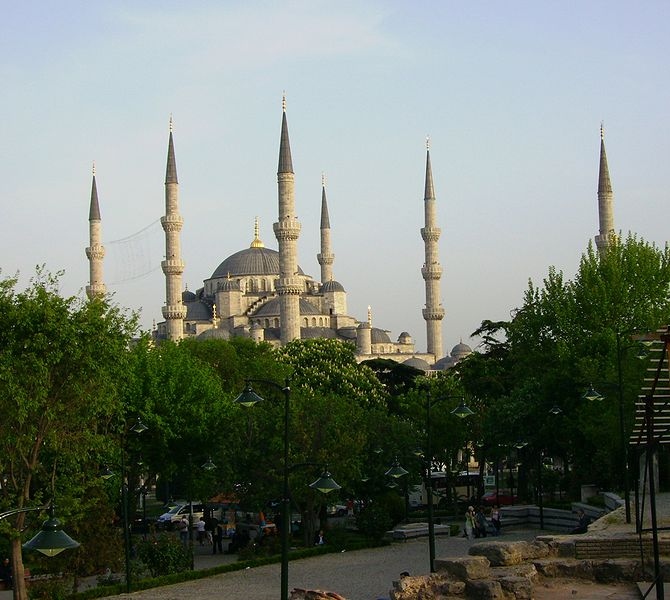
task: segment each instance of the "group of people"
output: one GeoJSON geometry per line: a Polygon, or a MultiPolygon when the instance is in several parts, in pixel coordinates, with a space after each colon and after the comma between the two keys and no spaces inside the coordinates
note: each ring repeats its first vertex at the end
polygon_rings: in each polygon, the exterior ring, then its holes
{"type": "MultiPolygon", "coordinates": [[[[480,505],[476,510],[471,504],[467,509],[465,516],[464,536],[469,539],[487,537],[489,530],[489,525],[487,517],[480,505]]],[[[501,528],[501,519],[498,507],[492,509],[490,517],[490,522],[492,526],[492,535],[499,535],[501,528]]]]}

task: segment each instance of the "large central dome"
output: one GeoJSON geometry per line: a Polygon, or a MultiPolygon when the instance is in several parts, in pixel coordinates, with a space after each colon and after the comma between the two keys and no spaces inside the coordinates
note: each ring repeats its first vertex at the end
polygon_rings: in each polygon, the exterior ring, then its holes
{"type": "MultiPolygon", "coordinates": [[[[211,277],[213,279],[241,276],[260,275],[279,275],[279,253],[275,250],[270,249],[263,247],[252,247],[237,252],[228,257],[216,268],[211,277]]],[[[298,265],[298,274],[303,275],[305,274],[298,265]]]]}

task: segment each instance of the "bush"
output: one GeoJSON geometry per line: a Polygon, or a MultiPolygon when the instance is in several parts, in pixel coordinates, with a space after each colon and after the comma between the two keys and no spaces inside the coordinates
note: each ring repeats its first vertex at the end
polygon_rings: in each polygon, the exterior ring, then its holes
{"type": "Polygon", "coordinates": [[[137,553],[139,558],[149,571],[152,577],[177,573],[189,570],[191,566],[191,556],[189,551],[180,541],[173,537],[168,535],[162,535],[157,538],[139,542],[137,549],[137,553]]]}
{"type": "Polygon", "coordinates": [[[393,522],[386,507],[380,504],[370,504],[362,510],[356,516],[356,523],[359,531],[369,539],[374,541],[378,541],[382,539],[387,531],[393,526],[393,522]]]}
{"type": "Polygon", "coordinates": [[[72,581],[67,582],[59,578],[47,578],[38,581],[32,582],[28,585],[27,589],[30,600],[65,600],[71,597],[72,593],[72,581]]]}

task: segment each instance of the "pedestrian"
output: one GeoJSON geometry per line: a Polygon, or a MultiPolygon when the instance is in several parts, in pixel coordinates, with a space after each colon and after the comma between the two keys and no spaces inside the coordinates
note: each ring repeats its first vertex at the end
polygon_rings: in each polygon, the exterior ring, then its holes
{"type": "Polygon", "coordinates": [[[217,521],[212,534],[213,555],[217,553],[217,547],[219,553],[223,555],[223,547],[222,543],[223,537],[223,525],[217,521]]]}
{"type": "Polygon", "coordinates": [[[487,536],[487,525],[488,525],[486,517],[481,506],[478,507],[475,514],[475,530],[474,528],[475,536],[478,538],[487,536]]]}
{"type": "Polygon", "coordinates": [[[577,513],[578,517],[578,523],[576,527],[571,530],[570,534],[582,534],[587,532],[588,526],[590,519],[586,515],[583,509],[580,508],[577,513]]]}
{"type": "Polygon", "coordinates": [[[188,546],[189,534],[189,522],[187,517],[183,516],[179,522],[177,523],[176,528],[178,531],[180,540],[184,546],[188,546]]]}
{"type": "Polygon", "coordinates": [[[468,506],[465,516],[465,536],[469,539],[473,539],[473,534],[475,527],[475,514],[473,506],[468,506]]]}
{"type": "Polygon", "coordinates": [[[501,529],[501,515],[500,510],[498,505],[492,509],[491,516],[491,522],[494,528],[494,535],[500,535],[501,529]]]}
{"type": "Polygon", "coordinates": [[[9,558],[4,558],[2,563],[0,566],[0,581],[4,581],[7,590],[13,589],[13,580],[11,563],[9,558]]]}
{"type": "Polygon", "coordinates": [[[203,546],[207,537],[207,533],[205,529],[206,524],[204,519],[205,518],[201,516],[196,524],[196,528],[198,541],[200,546],[203,546]]]}

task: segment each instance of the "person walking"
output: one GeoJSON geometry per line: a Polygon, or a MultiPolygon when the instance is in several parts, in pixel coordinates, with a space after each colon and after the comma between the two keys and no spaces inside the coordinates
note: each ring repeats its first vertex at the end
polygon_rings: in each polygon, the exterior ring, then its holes
{"type": "Polygon", "coordinates": [[[473,506],[468,506],[465,516],[465,535],[469,540],[473,539],[473,533],[475,529],[475,512],[473,506]]]}
{"type": "Polygon", "coordinates": [[[491,516],[491,522],[494,528],[494,535],[500,535],[501,529],[501,517],[500,510],[498,506],[497,506],[492,509],[491,516]]]}
{"type": "Polygon", "coordinates": [[[223,537],[223,525],[217,520],[216,524],[212,532],[212,538],[213,554],[217,554],[217,549],[220,554],[223,554],[223,543],[222,545],[223,537]]]}
{"type": "Polygon", "coordinates": [[[179,522],[177,523],[176,528],[178,531],[180,540],[184,546],[188,546],[189,534],[189,522],[187,517],[183,516],[179,522]]]}

